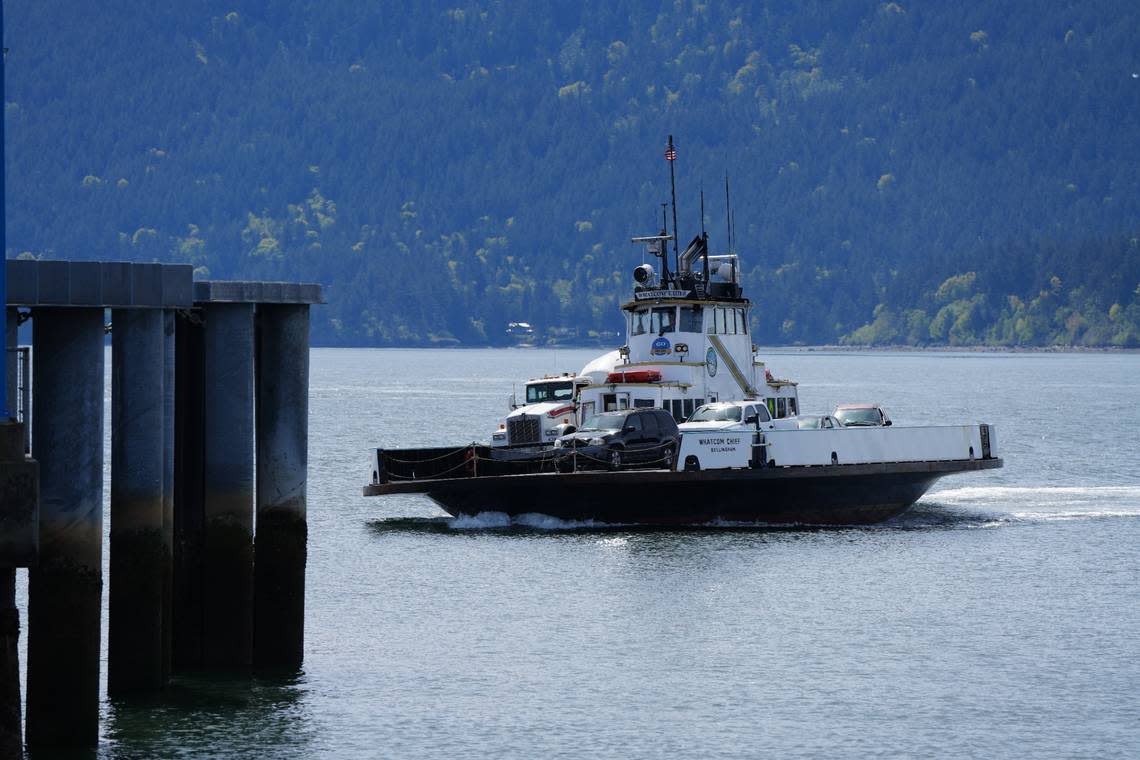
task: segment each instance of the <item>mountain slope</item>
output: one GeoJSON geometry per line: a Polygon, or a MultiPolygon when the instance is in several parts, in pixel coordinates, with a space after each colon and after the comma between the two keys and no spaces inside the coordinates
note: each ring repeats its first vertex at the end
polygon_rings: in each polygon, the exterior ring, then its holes
{"type": "Polygon", "coordinates": [[[358,344],[503,343],[509,320],[582,329],[578,338],[621,327],[616,307],[641,256],[627,238],[657,230],[669,179],[661,148],[668,133],[677,139],[680,237],[699,232],[698,189],[706,190],[706,222],[716,250],[724,248],[723,174],[731,174],[738,247],[745,261],[748,292],[762,304],[756,337],[761,342],[1076,343],[1134,345],[1140,342],[1140,179],[1136,137],[1140,130],[1140,59],[1134,40],[1140,9],[1125,2],[1049,3],[1006,0],[967,10],[904,3],[766,4],[716,7],[698,3],[536,2],[521,10],[504,3],[387,2],[366,10],[349,1],[204,2],[149,10],[121,0],[90,7],[52,0],[6,4],[8,255],[188,261],[210,277],[313,279],[327,284],[330,304],[315,314],[315,341],[358,344]]]}

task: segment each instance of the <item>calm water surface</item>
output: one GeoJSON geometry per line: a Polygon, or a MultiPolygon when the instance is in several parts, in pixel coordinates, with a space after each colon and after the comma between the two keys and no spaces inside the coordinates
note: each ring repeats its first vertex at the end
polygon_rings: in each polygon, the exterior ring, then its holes
{"type": "Polygon", "coordinates": [[[996,422],[1005,470],[947,478],[905,516],[877,527],[827,530],[703,529],[673,531],[577,526],[536,516],[512,525],[496,518],[452,520],[422,496],[362,498],[370,446],[444,445],[488,438],[515,383],[545,372],[577,370],[599,351],[327,350],[312,352],[307,641],[304,672],[290,678],[179,678],[163,700],[148,704],[106,703],[100,757],[381,757],[510,758],[805,757],[1140,757],[1140,478],[1135,431],[1140,428],[1140,356],[1133,354],[976,354],[769,352],[773,373],[799,380],[802,408],[823,413],[840,401],[882,401],[899,424],[960,421],[996,422]]]}

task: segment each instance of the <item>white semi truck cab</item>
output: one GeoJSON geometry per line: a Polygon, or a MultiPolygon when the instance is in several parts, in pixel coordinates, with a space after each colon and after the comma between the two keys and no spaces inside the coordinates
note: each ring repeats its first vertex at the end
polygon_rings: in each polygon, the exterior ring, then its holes
{"type": "Polygon", "coordinates": [[[545,377],[529,380],[525,385],[522,404],[513,393],[508,402],[510,412],[492,435],[491,447],[519,447],[552,446],[558,436],[576,431],[577,419],[577,391],[582,382],[578,382],[579,378],[570,373],[545,377]]]}

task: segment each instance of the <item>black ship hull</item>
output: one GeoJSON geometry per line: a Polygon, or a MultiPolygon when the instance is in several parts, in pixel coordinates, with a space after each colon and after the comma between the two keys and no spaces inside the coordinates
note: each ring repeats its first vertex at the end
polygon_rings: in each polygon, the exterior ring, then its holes
{"type": "Polygon", "coordinates": [[[536,513],[570,521],[592,521],[611,524],[696,525],[720,521],[790,525],[849,525],[874,524],[903,513],[941,477],[957,473],[1002,467],[1001,459],[891,463],[679,472],[660,470],[614,472],[544,473],[395,481],[365,486],[364,495],[423,493],[453,516],[495,512],[513,516],[536,513]]]}

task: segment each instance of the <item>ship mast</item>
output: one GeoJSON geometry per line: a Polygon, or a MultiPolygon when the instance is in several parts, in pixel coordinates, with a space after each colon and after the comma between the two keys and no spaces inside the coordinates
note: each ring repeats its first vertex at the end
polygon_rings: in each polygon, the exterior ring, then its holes
{"type": "Polygon", "coordinates": [[[680,272],[678,244],[677,213],[674,164],[676,159],[676,151],[673,142],[673,137],[670,133],[668,137],[668,141],[665,153],[665,158],[669,164],[670,170],[672,201],[673,231],[673,242],[675,262],[675,271],[680,272]]]}

